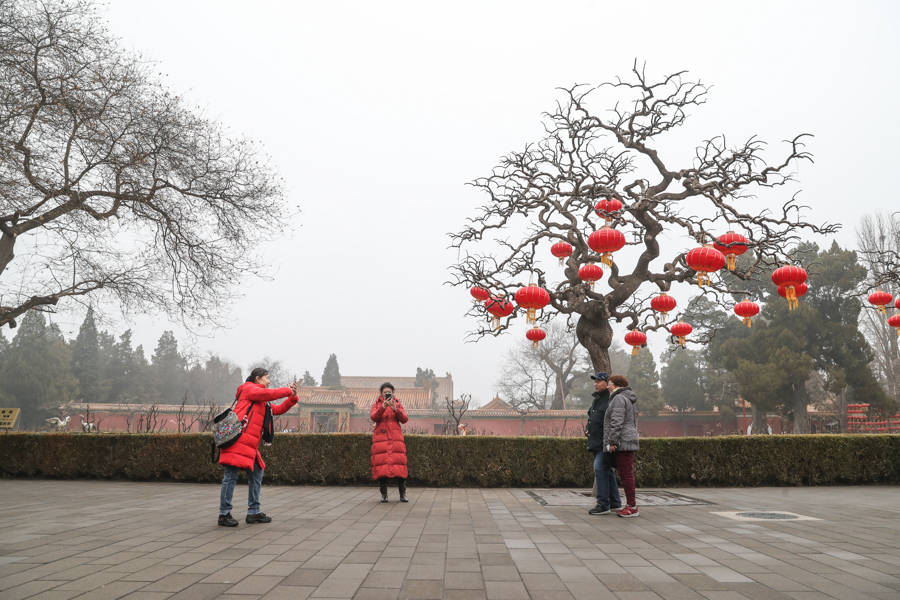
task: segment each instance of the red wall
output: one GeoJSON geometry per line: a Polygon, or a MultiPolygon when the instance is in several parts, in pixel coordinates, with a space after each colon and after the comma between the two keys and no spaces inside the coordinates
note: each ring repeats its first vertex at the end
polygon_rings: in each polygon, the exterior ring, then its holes
{"type": "MultiPolygon", "coordinates": [[[[573,418],[513,418],[493,417],[489,418],[464,418],[463,422],[468,426],[468,435],[492,435],[515,436],[522,435],[583,436],[584,420],[573,418]]],[[[738,431],[724,428],[717,415],[696,415],[683,420],[677,416],[651,417],[639,417],[639,431],[643,437],[657,437],[702,436],[744,433],[751,420],[750,416],[737,417],[738,431]]],[[[120,413],[109,413],[101,411],[91,411],[91,418],[99,427],[100,431],[128,431],[126,415],[120,413]]],[[[413,416],[403,428],[407,433],[430,434],[443,431],[443,418],[413,416]]],[[[289,427],[300,430],[300,416],[294,411],[276,418],[276,432],[289,427]]],[[[154,431],[177,432],[176,416],[171,414],[160,414],[154,431]]],[[[351,432],[370,433],[373,425],[366,416],[359,415],[351,417],[351,432]]],[[[790,432],[790,423],[784,428],[781,419],[770,416],[769,423],[774,433],[790,432]]],[[[67,431],[81,431],[80,418],[76,414],[68,424],[67,431]]],[[[137,431],[137,417],[133,417],[131,431],[137,431]]],[[[199,431],[196,423],[190,430],[199,431]]]]}

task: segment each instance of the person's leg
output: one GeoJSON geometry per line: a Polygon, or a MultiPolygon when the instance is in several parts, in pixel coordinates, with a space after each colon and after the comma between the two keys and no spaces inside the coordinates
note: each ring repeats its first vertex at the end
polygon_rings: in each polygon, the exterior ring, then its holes
{"type": "Polygon", "coordinates": [[[381,477],[378,479],[382,500],[382,502],[388,502],[387,489],[387,477],[381,477]]]}
{"type": "Polygon", "coordinates": [[[607,488],[609,480],[605,471],[605,467],[602,452],[597,452],[594,457],[593,467],[595,476],[596,498],[596,504],[599,506],[609,507],[609,501],[608,497],[610,492],[607,488]]]}
{"type": "Polygon", "coordinates": [[[220,495],[220,500],[219,515],[226,515],[230,513],[233,507],[232,504],[233,493],[238,477],[239,469],[230,465],[224,465],[224,473],[220,495]]]}
{"type": "Polygon", "coordinates": [[[248,473],[248,515],[254,515],[260,513],[260,499],[261,487],[264,471],[258,461],[254,461],[253,470],[248,473]]]}
{"type": "Polygon", "coordinates": [[[608,500],[604,503],[609,505],[612,508],[621,508],[622,504],[615,472],[613,468],[613,454],[604,452],[602,460],[602,466],[607,480],[608,500]]]}
{"type": "Polygon", "coordinates": [[[635,488],[635,482],[633,470],[634,451],[623,451],[615,453],[616,468],[619,472],[626,495],[627,505],[630,507],[636,507],[635,488]]]}
{"type": "Polygon", "coordinates": [[[400,497],[401,502],[407,502],[408,500],[406,496],[406,478],[399,478],[398,486],[400,497]]]}

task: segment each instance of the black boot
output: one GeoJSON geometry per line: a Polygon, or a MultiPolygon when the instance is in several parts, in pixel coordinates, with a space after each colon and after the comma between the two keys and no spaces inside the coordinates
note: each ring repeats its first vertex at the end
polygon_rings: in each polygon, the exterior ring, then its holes
{"type": "Polygon", "coordinates": [[[409,501],[406,495],[406,483],[405,479],[400,479],[398,487],[399,487],[400,501],[405,503],[409,501]]]}
{"type": "Polygon", "coordinates": [[[218,520],[218,525],[226,527],[235,527],[239,524],[237,520],[233,518],[231,514],[229,513],[225,515],[219,515],[218,520]]]}
{"type": "Polygon", "coordinates": [[[387,503],[388,501],[387,483],[386,478],[379,478],[379,486],[381,494],[381,503],[387,503]]]}

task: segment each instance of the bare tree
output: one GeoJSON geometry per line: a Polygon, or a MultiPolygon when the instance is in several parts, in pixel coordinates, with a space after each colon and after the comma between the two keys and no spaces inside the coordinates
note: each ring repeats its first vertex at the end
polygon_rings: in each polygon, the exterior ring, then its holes
{"type": "MultiPolygon", "coordinates": [[[[791,173],[798,163],[812,159],[804,147],[805,134],[790,139],[781,158],[770,164],[763,155],[767,145],[755,136],[730,148],[724,136],[713,137],[699,144],[692,165],[673,169],[657,147],[656,139],[683,125],[689,112],[705,103],[708,89],[704,84],[687,80],[683,71],[652,81],[636,63],[629,78],[591,88],[579,85],[562,90],[563,98],[545,118],[545,138],[505,157],[490,175],[472,182],[489,200],[463,230],[451,235],[453,246],[465,252],[454,270],[453,285],[482,286],[509,299],[517,289],[533,281],[550,292],[550,307],[558,313],[577,316],[576,336],[589,353],[594,369],[608,371],[613,322],[625,322],[629,328],[650,331],[669,328],[678,314],[657,321],[647,302],[653,291],[668,291],[674,283],[697,281],[697,273],[685,264],[686,248],[673,248],[666,263],[654,269],[651,264],[661,256],[661,241],[688,237],[698,244],[710,243],[730,229],[745,235],[756,259],[744,270],[736,271],[737,281],[757,278],[764,268],[782,262],[801,232],[825,234],[839,229],[835,224],[815,225],[802,221],[801,208],[792,196],[774,210],[762,209],[756,194],[768,188],[780,188],[791,182],[791,173]],[[599,218],[594,211],[596,201],[606,198],[620,199],[625,209],[611,217],[612,225],[625,229],[640,252],[629,273],[614,262],[609,268],[609,292],[598,290],[579,279],[579,267],[603,258],[588,245],[589,234],[599,228],[599,218]],[[564,240],[574,248],[560,277],[548,274],[537,259],[549,253],[549,244],[564,240]],[[609,112],[597,113],[592,107],[596,97],[607,92],[614,94],[609,112]]],[[[715,278],[702,292],[727,303],[746,290],[728,288],[724,279],[715,278]]],[[[484,324],[472,336],[499,335],[516,317],[515,313],[498,331],[484,324]]],[[[484,318],[483,307],[474,306],[469,313],[484,318]]]]}
{"type": "MultiPolygon", "coordinates": [[[[857,237],[860,254],[869,274],[864,294],[879,288],[895,296],[900,294],[900,233],[900,213],[894,213],[889,216],[882,214],[864,217],[857,230],[857,237]]],[[[874,352],[875,358],[872,365],[873,373],[884,386],[888,394],[896,403],[900,404],[900,349],[896,332],[892,327],[888,326],[886,318],[875,309],[861,311],[861,326],[874,352]]],[[[867,305],[863,298],[863,307],[867,305]]]]}
{"type": "Polygon", "coordinates": [[[457,400],[446,399],[445,403],[447,414],[446,418],[445,433],[448,433],[447,428],[451,435],[459,435],[459,426],[465,415],[470,410],[471,395],[463,393],[457,400]]]}
{"type": "Polygon", "coordinates": [[[213,423],[213,419],[220,413],[222,409],[216,401],[211,398],[203,405],[202,411],[198,420],[198,432],[206,432],[211,430],[213,423]]]}
{"type": "Polygon", "coordinates": [[[241,274],[257,270],[253,249],[283,222],[280,185],[252,142],[226,137],[220,127],[167,91],[150,65],[118,48],[88,1],[52,2],[0,0],[0,325],[15,326],[15,319],[30,309],[53,311],[60,300],[100,294],[118,301],[124,309],[161,309],[187,320],[215,320],[219,306],[230,298],[228,291],[241,274]],[[259,215],[266,215],[266,227],[258,226],[259,215]]]}

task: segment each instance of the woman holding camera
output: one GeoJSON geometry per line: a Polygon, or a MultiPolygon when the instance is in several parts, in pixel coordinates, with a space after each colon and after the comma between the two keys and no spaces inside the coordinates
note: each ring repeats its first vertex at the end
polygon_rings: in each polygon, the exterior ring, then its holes
{"type": "Polygon", "coordinates": [[[401,403],[394,395],[394,386],[386,381],[379,389],[380,395],[371,408],[370,419],[375,422],[371,451],[372,479],[378,480],[382,497],[381,502],[388,502],[387,489],[388,479],[397,478],[401,502],[408,502],[406,495],[406,480],[408,476],[406,450],[401,424],[408,422],[408,417],[401,403]]]}

